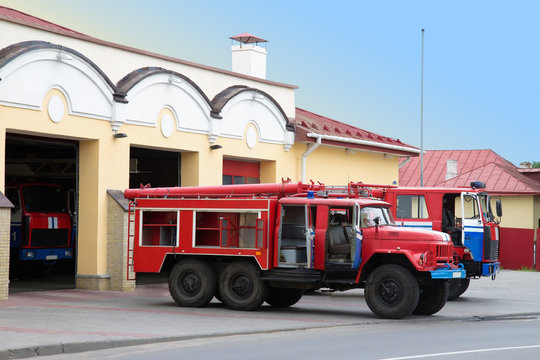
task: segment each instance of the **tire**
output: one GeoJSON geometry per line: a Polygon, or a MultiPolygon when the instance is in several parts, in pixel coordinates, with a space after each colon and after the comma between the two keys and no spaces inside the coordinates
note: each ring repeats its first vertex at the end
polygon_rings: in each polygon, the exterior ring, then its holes
{"type": "Polygon", "coordinates": [[[382,318],[399,319],[411,314],[418,304],[419,298],[419,288],[418,283],[412,274],[405,268],[399,265],[389,264],[380,266],[373,271],[368,277],[365,289],[365,299],[368,306],[374,314],[382,318]]]}
{"type": "Polygon", "coordinates": [[[178,262],[173,268],[169,275],[169,290],[172,297],[179,306],[190,307],[201,307],[207,305],[216,293],[217,283],[215,272],[209,264],[201,260],[187,259],[178,262]]]}
{"type": "Polygon", "coordinates": [[[242,261],[238,261],[232,263],[226,267],[220,277],[219,288],[219,293],[224,304],[230,309],[247,311],[256,309],[262,304],[267,297],[268,293],[268,286],[261,280],[258,267],[248,262],[242,261]]]}
{"type": "Polygon", "coordinates": [[[443,280],[439,280],[420,286],[420,292],[421,290],[419,301],[417,306],[413,312],[413,314],[418,315],[431,315],[436,313],[441,310],[444,306],[446,304],[449,290],[448,281],[443,280]]]}
{"type": "Polygon", "coordinates": [[[453,279],[449,280],[449,293],[447,301],[452,301],[456,299],[464,293],[467,289],[470,283],[470,279],[469,278],[466,278],[462,279],[453,279]]]}
{"type": "Polygon", "coordinates": [[[305,291],[302,289],[284,288],[270,287],[269,290],[268,295],[265,301],[272,307],[279,307],[283,308],[285,307],[289,307],[297,303],[302,297],[305,291]]]}

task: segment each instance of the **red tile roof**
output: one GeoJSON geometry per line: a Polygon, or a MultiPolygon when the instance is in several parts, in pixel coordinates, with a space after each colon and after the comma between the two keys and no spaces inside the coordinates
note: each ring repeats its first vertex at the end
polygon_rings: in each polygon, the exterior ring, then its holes
{"type": "Polygon", "coordinates": [[[316,142],[315,138],[307,136],[311,133],[327,137],[323,142],[328,144],[351,148],[355,148],[410,156],[417,156],[419,151],[417,148],[402,142],[398,139],[394,139],[361,129],[345,123],[316,114],[300,108],[296,108],[296,118],[291,121],[295,125],[296,131],[296,141],[316,142]]]}
{"type": "Polygon", "coordinates": [[[72,30],[50,22],[13,9],[2,6],[0,6],[0,19],[2,19],[33,27],[37,27],[41,29],[57,33],[64,35],[81,37],[90,40],[95,40],[97,39],[73,30],[72,30]]]}
{"type": "MultiPolygon", "coordinates": [[[[468,186],[471,181],[478,180],[486,183],[487,188],[491,193],[510,194],[529,194],[533,195],[540,194],[540,183],[520,173],[515,166],[491,150],[445,150],[441,151],[426,151],[424,155],[424,186],[433,187],[451,187],[468,186]],[[445,179],[447,171],[447,163],[449,159],[457,161],[457,176],[448,180],[445,179]]],[[[420,157],[403,161],[400,170],[399,186],[420,186],[420,157]]]]}
{"type": "Polygon", "coordinates": [[[540,182],[540,168],[518,168],[518,171],[529,178],[531,178],[535,180],[536,181],[540,182]]]}

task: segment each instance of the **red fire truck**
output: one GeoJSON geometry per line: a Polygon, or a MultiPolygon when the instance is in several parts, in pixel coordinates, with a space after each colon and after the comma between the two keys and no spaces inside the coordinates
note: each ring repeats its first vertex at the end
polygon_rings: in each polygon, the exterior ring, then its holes
{"type": "MultiPolygon", "coordinates": [[[[491,276],[493,280],[499,271],[500,264],[499,259],[499,223],[493,213],[491,205],[491,199],[485,190],[485,184],[478,181],[472,181],[470,187],[450,188],[404,187],[379,187],[375,185],[359,186],[372,197],[379,198],[393,205],[392,212],[398,224],[407,227],[418,229],[430,229],[445,232],[451,236],[454,247],[457,263],[463,263],[468,277],[449,281],[450,289],[448,300],[454,300],[466,291],[472,278],[479,278],[483,276],[491,276]]],[[[496,200],[496,214],[499,219],[502,215],[501,201],[496,200]]]]}
{"type": "Polygon", "coordinates": [[[30,264],[51,265],[60,260],[73,259],[73,248],[71,243],[72,231],[72,221],[68,209],[66,191],[59,185],[43,183],[24,183],[6,186],[6,195],[14,206],[11,213],[10,242],[10,260],[13,272],[21,268],[28,271],[30,264]]]}
{"type": "Polygon", "coordinates": [[[288,307],[299,301],[305,290],[323,287],[335,290],[365,288],[365,301],[374,314],[384,318],[401,318],[412,313],[430,315],[439,311],[447,301],[448,279],[465,278],[465,270],[453,264],[454,247],[447,233],[396,227],[387,202],[363,197],[349,188],[348,196],[335,196],[321,185],[284,182],[280,184],[231,185],[208,187],[188,187],[129,189],[124,192],[125,198],[132,199],[130,217],[130,244],[133,248],[128,265],[133,272],[156,272],[169,271],[169,291],[179,306],[205,306],[214,296],[231,309],[250,310],[257,308],[265,301],[271,306],[288,307]]]}

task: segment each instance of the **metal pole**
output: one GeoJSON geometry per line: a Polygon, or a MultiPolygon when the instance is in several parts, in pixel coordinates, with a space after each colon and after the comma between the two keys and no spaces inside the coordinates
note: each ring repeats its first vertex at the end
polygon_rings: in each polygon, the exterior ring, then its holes
{"type": "Polygon", "coordinates": [[[422,39],[421,62],[421,141],[420,164],[420,186],[423,187],[424,185],[423,172],[424,168],[423,163],[423,155],[424,151],[423,142],[423,82],[424,60],[424,30],[423,28],[421,29],[422,35],[422,39]]]}

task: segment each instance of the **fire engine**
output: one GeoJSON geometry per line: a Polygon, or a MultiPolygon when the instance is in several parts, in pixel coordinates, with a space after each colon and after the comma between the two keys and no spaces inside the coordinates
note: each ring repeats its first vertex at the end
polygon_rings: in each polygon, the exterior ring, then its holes
{"type": "MultiPolygon", "coordinates": [[[[450,289],[448,300],[454,300],[466,291],[471,279],[490,276],[494,279],[500,268],[499,255],[499,244],[500,240],[499,223],[493,213],[491,205],[491,198],[485,190],[485,184],[479,181],[472,181],[470,187],[450,188],[410,187],[382,187],[375,185],[359,186],[371,196],[388,202],[393,205],[391,212],[399,225],[419,229],[430,229],[444,232],[450,235],[454,246],[456,263],[463,263],[468,277],[449,281],[450,289]]],[[[500,221],[502,215],[502,208],[500,200],[496,200],[496,214],[500,221]]]]}
{"type": "Polygon", "coordinates": [[[63,187],[54,184],[40,183],[22,183],[24,184],[10,185],[6,186],[6,195],[14,206],[11,213],[10,240],[10,261],[13,266],[12,271],[19,268],[30,269],[27,265],[40,264],[49,266],[55,264],[59,260],[73,259],[73,248],[71,243],[72,231],[72,225],[71,216],[68,211],[66,192],[63,187]]]}
{"type": "Polygon", "coordinates": [[[439,311],[446,303],[448,292],[448,279],[465,278],[465,270],[453,263],[454,248],[449,235],[441,232],[402,228],[395,225],[388,202],[364,197],[348,185],[346,196],[337,196],[323,184],[282,183],[268,184],[129,189],[124,192],[125,197],[132,200],[130,210],[128,272],[169,272],[169,291],[178,305],[195,307],[206,306],[214,296],[232,310],[254,310],[264,302],[275,307],[288,307],[298,302],[306,290],[322,287],[339,291],[363,287],[366,302],[371,311],[379,317],[399,319],[411,314],[431,315],[439,311]]]}

